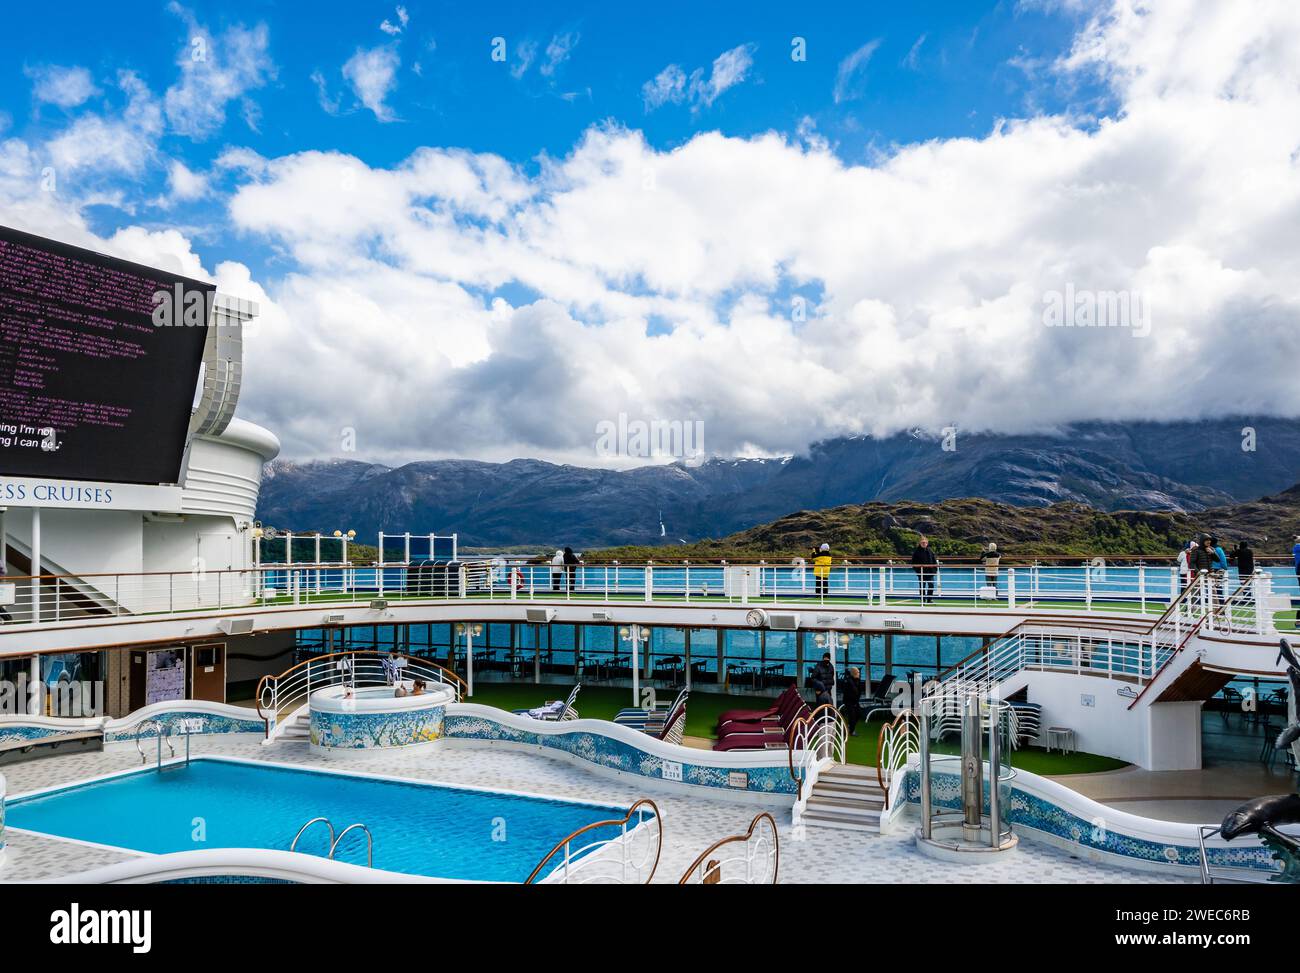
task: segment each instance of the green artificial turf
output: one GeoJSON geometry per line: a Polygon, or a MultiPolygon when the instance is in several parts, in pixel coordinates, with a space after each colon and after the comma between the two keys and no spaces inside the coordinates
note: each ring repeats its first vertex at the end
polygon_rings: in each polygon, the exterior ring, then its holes
{"type": "MultiPolygon", "coordinates": [[[[1123,761],[1088,753],[1048,753],[1039,747],[1013,751],[1010,762],[1012,766],[1040,775],[1064,775],[1112,770],[1127,766],[1123,761]]],[[[714,739],[718,714],[732,709],[768,709],[774,704],[774,698],[693,691],[687,705],[686,736],[714,739]]],[[[541,685],[509,682],[476,682],[474,695],[469,701],[508,710],[537,707],[546,701],[566,697],[571,684],[555,683],[541,685]]],[[[575,704],[581,717],[610,720],[620,709],[633,705],[631,689],[584,685],[575,704]]],[[[849,762],[871,766],[876,764],[879,733],[885,721],[883,714],[869,723],[858,725],[857,736],[849,737],[846,756],[849,762]]],[[[954,739],[934,744],[934,753],[955,754],[959,749],[954,739]]],[[[670,702],[676,691],[669,689],[655,689],[660,703],[670,702]]]]}

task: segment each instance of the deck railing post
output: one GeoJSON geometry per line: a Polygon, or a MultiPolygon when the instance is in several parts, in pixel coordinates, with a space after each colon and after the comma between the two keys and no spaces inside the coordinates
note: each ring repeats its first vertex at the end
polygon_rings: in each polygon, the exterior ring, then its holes
{"type": "Polygon", "coordinates": [[[653,568],[651,564],[647,563],[644,572],[645,581],[644,586],[645,590],[644,599],[647,604],[653,601],[653,568]]]}
{"type": "Polygon", "coordinates": [[[1085,604],[1090,610],[1092,602],[1091,575],[1091,567],[1084,567],[1085,604]]]}
{"type": "Polygon", "coordinates": [[[887,579],[886,568],[883,564],[879,569],[880,592],[879,603],[880,607],[885,607],[886,603],[886,583],[887,579]]]}
{"type": "Polygon", "coordinates": [[[1146,610],[1146,576],[1145,565],[1139,565],[1138,570],[1138,586],[1141,610],[1144,614],[1146,610]]]}
{"type": "Polygon", "coordinates": [[[1016,581],[1014,568],[1007,568],[1008,607],[1013,610],[1016,606],[1016,581]]]}

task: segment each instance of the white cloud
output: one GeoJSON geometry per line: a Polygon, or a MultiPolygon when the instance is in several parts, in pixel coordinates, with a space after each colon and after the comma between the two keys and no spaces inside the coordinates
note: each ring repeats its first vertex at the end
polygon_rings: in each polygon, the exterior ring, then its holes
{"type": "Polygon", "coordinates": [[[539,69],[540,73],[546,77],[552,76],[561,64],[569,59],[580,40],[580,35],[574,32],[568,32],[553,36],[545,51],[546,59],[539,69]]]}
{"type": "MultiPolygon", "coordinates": [[[[1300,360],[1300,76],[1300,7],[1262,0],[1247,14],[1216,2],[1120,3],[1085,25],[1056,70],[1094,73],[1110,86],[1115,109],[1082,125],[1069,113],[1004,120],[983,137],[945,138],[899,146],[869,164],[845,162],[807,125],[797,141],[774,133],[739,139],[708,131],[663,151],[616,125],[592,128],[567,156],[522,169],[490,154],[426,147],[388,168],[330,151],[265,158],[247,149],[225,151],[216,167],[238,186],[229,202],[231,232],[274,248],[286,276],[259,283],[237,266],[218,267],[228,286],[263,303],[263,320],[250,336],[243,413],[276,429],[291,456],[331,454],[343,426],[357,429],[359,456],[389,460],[441,454],[501,458],[527,454],[592,464],[596,423],[624,412],[633,417],[704,420],[709,448],[724,453],[797,451],[820,437],[957,424],[963,431],[1044,429],[1078,419],[1166,419],[1244,413],[1300,416],[1300,392],[1291,363],[1300,360]],[[1043,294],[1066,287],[1139,292],[1151,306],[1151,334],[1139,340],[1122,328],[1048,328],[1043,325],[1043,294]],[[806,321],[791,319],[794,294],[810,295],[806,321]],[[339,398],[338,388],[381,391],[339,398]]],[[[27,226],[86,234],[66,202],[31,193],[47,147],[0,141],[0,207],[27,226]]],[[[114,246],[183,262],[195,258],[186,240],[136,230],[114,237],[114,246]]],[[[691,98],[685,74],[667,77],[662,104],[691,98]]]]}
{"type": "Polygon", "coordinates": [[[378,120],[386,122],[395,120],[396,116],[385,102],[397,85],[397,73],[401,60],[395,49],[385,46],[370,49],[358,49],[342,68],[343,76],[349,81],[356,96],[363,106],[372,111],[378,120]]]}
{"type": "Polygon", "coordinates": [[[670,64],[653,79],[645,83],[641,89],[647,113],[667,103],[680,104],[686,96],[687,77],[681,67],[675,64],[670,64]]]}
{"type": "Polygon", "coordinates": [[[208,178],[202,174],[194,172],[179,160],[172,160],[168,172],[169,193],[171,200],[188,202],[199,199],[207,195],[210,189],[208,178]]]}
{"type": "Polygon", "coordinates": [[[756,44],[743,44],[722,53],[714,60],[707,77],[703,68],[694,69],[689,78],[678,64],[670,64],[653,79],[642,86],[642,96],[646,111],[650,112],[668,103],[679,104],[689,100],[694,110],[712,105],[721,94],[745,80],[752,65],[756,44]]]}
{"type": "Polygon", "coordinates": [[[387,19],[381,22],[379,29],[390,36],[400,35],[405,29],[409,22],[409,15],[407,9],[400,5],[396,7],[395,13],[397,18],[397,23],[393,23],[387,19]]]}
{"type": "Polygon", "coordinates": [[[57,173],[65,174],[81,171],[138,174],[148,167],[156,151],[156,143],[163,130],[162,108],[142,80],[132,72],[120,71],[116,83],[128,101],[119,115],[82,114],[46,144],[46,151],[57,173]]]}
{"type": "MultiPolygon", "coordinates": [[[[233,25],[217,37],[198,23],[192,13],[174,1],[168,8],[185,22],[187,35],[176,60],[181,72],[180,79],[165,91],[164,101],[167,120],[174,131],[195,139],[208,138],[225,124],[227,103],[236,100],[244,100],[247,92],[260,88],[277,74],[269,53],[269,36],[265,23],[250,29],[233,25]]],[[[245,106],[244,117],[255,117],[245,106]]]]}
{"type": "Polygon", "coordinates": [[[538,46],[536,41],[527,39],[517,44],[515,48],[516,52],[515,62],[510,66],[510,74],[517,80],[523,77],[537,57],[538,46]]]}
{"type": "Polygon", "coordinates": [[[33,98],[38,102],[52,104],[65,109],[77,107],[99,93],[89,71],[83,67],[65,67],[52,65],[24,68],[25,73],[33,82],[33,98]]]}
{"type": "Polygon", "coordinates": [[[864,72],[866,68],[882,41],[878,38],[868,42],[857,49],[839,63],[833,95],[836,104],[861,97],[865,86],[864,72]]]}
{"type": "Polygon", "coordinates": [[[909,69],[916,70],[919,66],[920,51],[928,37],[928,33],[922,33],[916,40],[903,60],[902,64],[909,69]]]}

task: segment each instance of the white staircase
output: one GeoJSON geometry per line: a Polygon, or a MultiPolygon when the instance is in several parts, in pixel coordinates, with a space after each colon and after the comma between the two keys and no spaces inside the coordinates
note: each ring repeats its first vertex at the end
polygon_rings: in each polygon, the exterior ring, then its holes
{"type": "Polygon", "coordinates": [[[885,808],[885,795],[879,784],[875,768],[849,764],[837,764],[820,772],[813,786],[801,819],[807,825],[879,833],[882,814],[885,808]]]}
{"type": "Polygon", "coordinates": [[[264,746],[280,743],[310,743],[310,707],[305,704],[280,720],[274,729],[264,742],[264,746]]]}

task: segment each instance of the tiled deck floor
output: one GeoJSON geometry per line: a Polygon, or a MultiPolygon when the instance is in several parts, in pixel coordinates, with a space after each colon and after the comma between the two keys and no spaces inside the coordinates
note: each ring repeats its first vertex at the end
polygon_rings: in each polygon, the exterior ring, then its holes
{"type": "MultiPolygon", "coordinates": [[[[948,865],[922,856],[912,846],[911,827],[901,823],[897,833],[885,836],[809,827],[800,839],[791,832],[788,812],[777,813],[781,842],[780,882],[785,883],[1150,883],[1177,879],[1079,861],[1057,850],[1023,839],[1017,851],[1003,861],[981,865],[948,865]]],[[[208,753],[365,772],[441,782],[523,791],[542,795],[628,803],[647,793],[554,758],[498,749],[449,747],[438,751],[354,759],[331,759],[312,753],[305,744],[284,743],[268,748],[242,735],[195,742],[193,754],[208,753]]],[[[720,837],[744,832],[757,809],[750,805],[720,800],[650,794],[664,814],[664,851],[655,882],[674,882],[699,853],[720,837]]],[[[16,881],[74,873],[122,859],[122,854],[9,831],[9,862],[0,874],[0,881],[16,881]]],[[[60,756],[4,767],[11,795],[140,766],[140,756],[133,750],[60,756]]]]}

